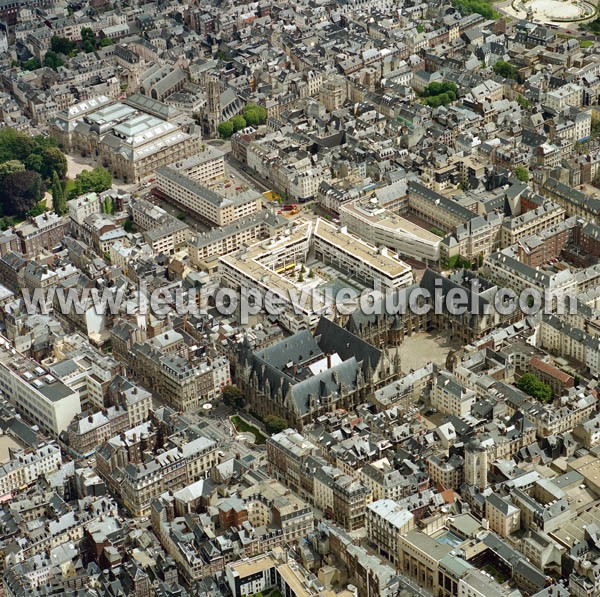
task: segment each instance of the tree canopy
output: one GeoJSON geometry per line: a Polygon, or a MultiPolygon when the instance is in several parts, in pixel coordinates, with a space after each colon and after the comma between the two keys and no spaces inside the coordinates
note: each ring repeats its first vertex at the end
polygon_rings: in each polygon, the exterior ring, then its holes
{"type": "Polygon", "coordinates": [[[424,90],[421,95],[425,98],[425,103],[433,108],[449,104],[457,99],[457,85],[451,82],[431,82],[424,90]]]}
{"type": "Polygon", "coordinates": [[[29,71],[33,71],[38,69],[41,68],[41,64],[37,58],[36,57],[32,57],[23,63],[23,69],[29,71]]]}
{"type": "Polygon", "coordinates": [[[0,203],[3,215],[23,217],[40,201],[44,194],[45,190],[41,176],[36,172],[26,170],[13,172],[4,177],[0,190],[0,203]]]}
{"type": "Polygon", "coordinates": [[[51,51],[60,54],[68,55],[72,52],[77,48],[77,44],[73,41],[66,38],[55,35],[51,37],[50,46],[51,51]]]}
{"type": "Polygon", "coordinates": [[[452,5],[464,16],[475,13],[479,14],[488,19],[495,19],[499,17],[499,13],[494,10],[492,4],[486,0],[453,0],[452,5]]]}
{"type": "Polygon", "coordinates": [[[0,182],[2,182],[7,175],[19,171],[25,171],[25,165],[21,161],[17,160],[8,160],[8,161],[0,163],[0,182]]]}
{"type": "Polygon", "coordinates": [[[520,82],[522,79],[517,69],[511,63],[501,60],[499,60],[494,64],[493,69],[495,73],[502,77],[514,80],[520,82]]]}
{"type": "Polygon", "coordinates": [[[55,170],[60,178],[64,178],[67,171],[67,159],[57,146],[55,139],[39,135],[32,138],[9,127],[0,127],[0,172],[3,163],[17,161],[22,163],[26,169],[37,172],[45,179],[50,180],[55,170]]]}
{"type": "Polygon", "coordinates": [[[230,120],[233,126],[234,133],[240,130],[241,130],[246,127],[246,121],[243,116],[239,115],[234,115],[230,120]]]}
{"type": "Polygon", "coordinates": [[[515,175],[519,181],[523,182],[527,182],[529,179],[529,170],[524,166],[520,165],[515,168],[515,175]]]}
{"type": "Polygon", "coordinates": [[[75,179],[74,184],[69,194],[69,198],[73,198],[91,192],[99,193],[106,190],[110,189],[112,185],[112,177],[109,171],[101,167],[96,167],[92,170],[83,170],[75,179]]]}
{"type": "Polygon", "coordinates": [[[264,419],[265,426],[266,430],[269,434],[273,434],[278,433],[289,427],[286,419],[275,415],[267,415],[264,419]]]}
{"type": "Polygon", "coordinates": [[[517,383],[517,387],[527,394],[545,403],[548,403],[552,401],[552,391],[550,386],[544,383],[531,373],[527,373],[520,377],[517,383]]]}
{"type": "Polygon", "coordinates": [[[227,138],[231,137],[234,132],[234,124],[230,121],[224,121],[218,125],[218,131],[219,135],[223,138],[227,138]]]}
{"type": "Polygon", "coordinates": [[[81,30],[81,46],[84,52],[88,53],[93,52],[96,48],[96,39],[95,34],[92,29],[84,26],[81,30]]]}
{"type": "Polygon", "coordinates": [[[53,171],[52,186],[53,205],[54,211],[59,215],[64,215],[67,211],[67,204],[65,188],[64,182],[60,179],[56,171],[53,171]]]}
{"type": "Polygon", "coordinates": [[[245,106],[243,113],[243,116],[247,124],[251,126],[257,126],[265,123],[267,116],[267,112],[265,108],[261,106],[252,103],[245,106]]]}
{"type": "Polygon", "coordinates": [[[228,385],[223,388],[222,393],[222,397],[225,404],[230,407],[238,409],[244,407],[244,397],[242,393],[237,386],[233,385],[228,385]]]}
{"type": "Polygon", "coordinates": [[[64,60],[55,52],[49,50],[46,54],[44,58],[44,66],[51,68],[56,71],[59,67],[65,64],[64,60]]]}

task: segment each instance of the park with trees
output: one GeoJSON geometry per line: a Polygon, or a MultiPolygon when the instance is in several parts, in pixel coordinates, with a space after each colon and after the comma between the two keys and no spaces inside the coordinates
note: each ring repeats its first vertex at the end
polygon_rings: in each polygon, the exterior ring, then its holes
{"type": "Polygon", "coordinates": [[[67,213],[67,200],[89,192],[101,192],[112,187],[112,175],[102,167],[82,171],[73,181],[67,178],[67,160],[54,138],[42,135],[30,136],[9,127],[0,127],[0,228],[4,229],[14,225],[23,220],[28,216],[34,216],[44,212],[47,208],[43,200],[47,190],[52,194],[54,211],[60,215],[67,213]]]}

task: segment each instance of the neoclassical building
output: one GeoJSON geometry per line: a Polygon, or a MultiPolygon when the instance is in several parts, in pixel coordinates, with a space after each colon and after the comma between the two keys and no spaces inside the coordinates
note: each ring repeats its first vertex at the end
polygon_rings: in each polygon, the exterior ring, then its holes
{"type": "Polygon", "coordinates": [[[201,140],[199,136],[187,133],[176,121],[180,112],[160,102],[136,93],[123,101],[115,101],[105,96],[94,98],[74,105],[58,113],[50,126],[50,132],[66,151],[75,151],[86,157],[90,157],[98,164],[110,170],[113,175],[128,183],[135,182],[155,172],[158,168],[189,157],[200,150],[201,140]]]}

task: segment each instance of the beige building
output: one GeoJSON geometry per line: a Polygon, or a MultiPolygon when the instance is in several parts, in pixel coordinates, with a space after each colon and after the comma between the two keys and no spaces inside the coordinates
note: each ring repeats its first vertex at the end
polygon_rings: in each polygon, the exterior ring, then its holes
{"type": "Polygon", "coordinates": [[[217,444],[212,440],[201,437],[189,442],[156,455],[151,461],[138,464],[129,464],[122,469],[122,479],[119,485],[122,500],[133,516],[144,516],[149,514],[151,501],[166,490],[174,490],[185,486],[207,476],[212,467],[219,463],[217,444]]]}
{"type": "Polygon", "coordinates": [[[0,388],[3,394],[8,400],[29,423],[38,425],[42,431],[53,437],[57,437],[63,432],[74,417],[81,412],[81,405],[78,391],[74,390],[52,375],[35,361],[24,356],[13,349],[7,339],[0,338],[0,388]]]}
{"type": "Polygon", "coordinates": [[[413,276],[411,268],[385,247],[378,248],[349,233],[345,225],[339,228],[319,218],[314,228],[313,247],[317,258],[369,286],[380,286],[383,291],[409,286],[413,281],[413,276]]]}
{"type": "Polygon", "coordinates": [[[254,190],[235,191],[229,192],[227,196],[222,195],[212,190],[190,177],[170,166],[161,168],[156,171],[156,186],[155,191],[161,196],[188,211],[194,216],[212,225],[219,226],[226,226],[241,219],[251,216],[262,209],[262,196],[254,190]]]}
{"type": "Polygon", "coordinates": [[[340,206],[339,211],[342,224],[362,238],[393,249],[403,256],[414,258],[423,261],[439,261],[441,237],[418,225],[368,200],[359,200],[354,202],[350,201],[340,206]]]}
{"type": "Polygon", "coordinates": [[[219,261],[219,274],[223,283],[228,284],[233,288],[246,288],[256,290],[262,294],[267,304],[271,304],[279,322],[287,329],[294,333],[300,330],[315,327],[323,314],[327,312],[327,306],[323,298],[310,296],[310,291],[297,282],[294,273],[306,260],[310,247],[313,225],[310,221],[298,220],[286,233],[255,244],[237,252],[222,256],[219,261]],[[295,296],[297,301],[292,303],[295,296]]]}
{"type": "Polygon", "coordinates": [[[182,174],[205,185],[209,185],[225,178],[225,162],[224,158],[225,154],[219,150],[211,146],[203,144],[200,147],[198,152],[189,157],[170,164],[170,167],[182,174]]]}
{"type": "Polygon", "coordinates": [[[132,203],[131,208],[133,222],[143,231],[143,237],[155,254],[172,254],[178,248],[185,244],[192,236],[193,232],[186,224],[159,207],[145,200],[138,199],[132,203]]]}
{"type": "Polygon", "coordinates": [[[434,378],[431,394],[431,404],[441,412],[459,417],[470,414],[472,405],[475,403],[477,396],[475,391],[465,388],[448,372],[442,371],[434,378]]]}
{"type": "Polygon", "coordinates": [[[56,444],[48,444],[29,451],[9,449],[10,460],[0,466],[0,498],[23,489],[37,481],[39,476],[45,473],[50,473],[60,468],[62,463],[61,450],[56,444]]]}
{"type": "Polygon", "coordinates": [[[485,516],[489,523],[491,529],[505,539],[520,528],[520,510],[507,499],[500,498],[496,493],[492,493],[485,499],[485,516]]]}
{"type": "Polygon", "coordinates": [[[414,515],[394,501],[389,499],[383,499],[368,504],[366,511],[366,521],[367,537],[370,542],[377,546],[378,553],[388,559],[393,563],[399,562],[400,558],[399,552],[400,538],[414,528],[414,515]]]}
{"type": "Polygon", "coordinates": [[[421,587],[433,595],[437,595],[439,584],[438,572],[440,560],[450,553],[453,549],[450,545],[438,542],[422,532],[412,529],[400,538],[398,544],[399,559],[397,565],[401,572],[416,582],[421,587]]]}
{"type": "Polygon", "coordinates": [[[236,251],[243,245],[248,245],[267,238],[286,227],[289,222],[282,216],[276,216],[267,210],[261,210],[248,217],[223,227],[213,229],[199,234],[187,244],[191,264],[202,269],[212,269],[218,266],[218,257],[236,251]]]}
{"type": "Polygon", "coordinates": [[[144,177],[154,173],[157,168],[185,158],[199,150],[201,142],[199,137],[186,133],[181,126],[172,121],[174,115],[169,107],[157,101],[143,96],[136,95],[122,101],[114,101],[105,95],[78,103],[60,112],[51,122],[50,131],[67,151],[77,152],[86,157],[91,157],[96,163],[109,169],[113,175],[127,182],[138,182],[144,177]]]}
{"type": "Polygon", "coordinates": [[[520,215],[505,219],[500,230],[500,244],[502,248],[508,247],[529,236],[543,231],[562,222],[565,218],[565,210],[557,204],[551,201],[546,201],[541,205],[520,215]]]}

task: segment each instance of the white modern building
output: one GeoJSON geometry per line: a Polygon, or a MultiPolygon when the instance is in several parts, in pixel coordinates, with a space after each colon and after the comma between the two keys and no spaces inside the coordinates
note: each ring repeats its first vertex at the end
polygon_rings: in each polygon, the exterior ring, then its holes
{"type": "Polygon", "coordinates": [[[27,420],[39,426],[42,431],[56,437],[67,428],[73,417],[81,412],[81,407],[79,393],[57,379],[35,361],[24,356],[11,347],[9,341],[0,336],[0,390],[3,394],[27,420]]]}
{"type": "Polygon", "coordinates": [[[317,258],[327,264],[331,264],[339,270],[348,274],[369,286],[380,286],[384,289],[395,289],[408,286],[414,282],[411,267],[402,261],[386,247],[379,248],[362,240],[349,232],[346,226],[337,227],[322,219],[318,219],[315,226],[313,246],[317,258]]]}
{"type": "Polygon", "coordinates": [[[403,256],[426,262],[431,261],[437,262],[440,257],[440,244],[443,238],[430,231],[382,207],[372,199],[347,202],[340,207],[340,222],[353,232],[361,237],[383,246],[391,248],[403,256]]]}

